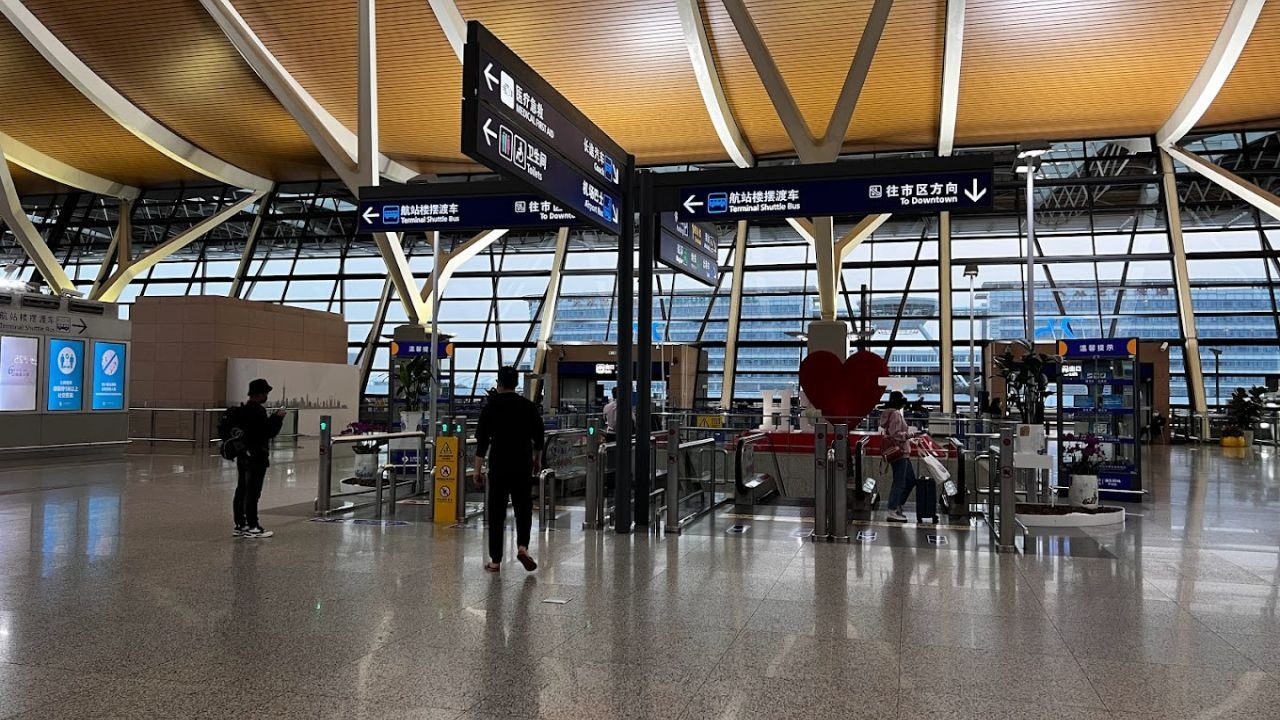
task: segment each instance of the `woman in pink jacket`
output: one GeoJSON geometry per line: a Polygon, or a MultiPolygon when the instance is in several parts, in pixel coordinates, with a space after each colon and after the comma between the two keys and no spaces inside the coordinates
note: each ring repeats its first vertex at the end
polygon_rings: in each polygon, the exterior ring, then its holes
{"type": "Polygon", "coordinates": [[[895,522],[907,522],[902,510],[911,491],[916,486],[916,478],[911,461],[911,452],[910,439],[914,433],[903,417],[902,409],[907,403],[905,396],[900,391],[893,391],[880,417],[880,427],[884,436],[881,446],[882,457],[891,462],[893,480],[889,497],[887,520],[895,522]]]}

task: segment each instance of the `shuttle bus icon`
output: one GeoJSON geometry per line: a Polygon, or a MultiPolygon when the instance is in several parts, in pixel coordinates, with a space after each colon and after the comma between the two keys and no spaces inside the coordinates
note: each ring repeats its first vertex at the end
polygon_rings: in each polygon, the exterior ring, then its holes
{"type": "Polygon", "coordinates": [[[710,193],[707,197],[707,213],[720,214],[728,212],[729,206],[727,193],[710,193]]]}

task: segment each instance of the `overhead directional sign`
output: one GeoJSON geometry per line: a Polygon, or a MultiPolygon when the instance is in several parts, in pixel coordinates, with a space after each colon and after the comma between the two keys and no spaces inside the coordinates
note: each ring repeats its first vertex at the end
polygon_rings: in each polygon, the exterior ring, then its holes
{"type": "Polygon", "coordinates": [[[357,212],[359,233],[384,232],[429,231],[542,228],[583,225],[577,216],[513,183],[460,183],[370,187],[362,188],[357,212]]]}
{"type": "Polygon", "coordinates": [[[678,219],[675,212],[662,212],[661,217],[661,236],[658,259],[670,267],[708,285],[715,285],[719,271],[718,248],[718,234],[714,226],[700,224],[678,219]]]}
{"type": "Polygon", "coordinates": [[[993,158],[985,156],[881,160],[816,165],[682,173],[677,177],[659,176],[668,189],[669,202],[682,220],[707,220],[728,221],[758,218],[842,216],[878,213],[919,214],[943,211],[987,209],[993,207],[993,158]]]}
{"type": "Polygon", "coordinates": [[[625,179],[630,167],[629,155],[514,53],[476,21],[468,23],[468,40],[464,54],[462,126],[462,152],[500,173],[524,183],[528,189],[599,228],[614,234],[620,233],[625,179]]]}

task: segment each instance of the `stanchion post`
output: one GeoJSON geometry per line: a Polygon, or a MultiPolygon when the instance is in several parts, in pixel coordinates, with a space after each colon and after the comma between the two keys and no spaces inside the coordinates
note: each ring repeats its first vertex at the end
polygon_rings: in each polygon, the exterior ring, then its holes
{"type": "Polygon", "coordinates": [[[837,541],[848,541],[848,514],[847,489],[849,445],[848,425],[835,425],[833,446],[834,462],[829,470],[831,480],[828,488],[831,520],[830,535],[837,541]]]}
{"type": "Polygon", "coordinates": [[[827,503],[829,495],[828,487],[829,477],[827,438],[828,432],[826,423],[820,423],[815,428],[815,467],[814,471],[815,493],[815,523],[813,532],[811,536],[814,540],[825,540],[829,536],[827,503]]]}
{"type": "Polygon", "coordinates": [[[679,432],[680,424],[679,420],[672,420],[669,424],[667,431],[666,463],[667,469],[666,499],[667,507],[665,533],[672,534],[680,534],[679,502],[680,498],[679,487],[679,432]]]}
{"type": "Polygon", "coordinates": [[[331,507],[332,447],[331,415],[323,415],[320,420],[319,465],[316,512],[321,515],[325,515],[330,511],[331,507]]]}

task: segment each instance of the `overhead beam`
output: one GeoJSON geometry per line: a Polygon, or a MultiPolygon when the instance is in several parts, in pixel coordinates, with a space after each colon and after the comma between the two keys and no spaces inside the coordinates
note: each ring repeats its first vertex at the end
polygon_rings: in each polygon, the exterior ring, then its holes
{"type": "Polygon", "coordinates": [[[147,114],[93,71],[56,37],[18,0],[0,0],[0,11],[40,54],[71,84],[84,96],[120,125],[144,142],[174,161],[200,174],[231,186],[266,192],[271,186],[271,181],[222,160],[196,146],[147,114]]]}
{"type": "Polygon", "coordinates": [[[738,222],[733,255],[733,274],[730,293],[730,303],[727,327],[720,408],[727,411],[732,409],[736,382],[736,365],[741,319],[741,312],[744,290],[744,274],[748,235],[748,222],[743,220],[738,222]]]}
{"type": "Polygon", "coordinates": [[[893,0],[876,0],[871,10],[845,80],[828,124],[822,143],[823,152],[833,161],[840,155],[849,129],[856,105],[875,56],[876,51],[893,4],[893,0]]]}
{"type": "Polygon", "coordinates": [[[793,96],[763,39],[743,0],[722,0],[724,5],[785,130],[802,162],[822,162],[822,154],[805,121],[793,96]]]}
{"type": "MultiPolygon", "coordinates": [[[[495,229],[479,233],[446,253],[442,252],[441,262],[437,265],[440,285],[439,294],[442,295],[449,280],[459,267],[489,247],[508,233],[508,229],[495,229]]],[[[435,309],[432,300],[433,286],[438,280],[434,272],[425,282],[419,294],[424,307],[422,322],[430,322],[435,309]]]]}
{"type": "Polygon", "coordinates": [[[1161,176],[1171,250],[1173,254],[1174,279],[1178,300],[1178,318],[1184,343],[1183,360],[1188,382],[1188,390],[1193,407],[1203,420],[1202,437],[1207,437],[1208,423],[1207,389],[1205,385],[1189,275],[1189,271],[1181,222],[1181,212],[1176,177],[1170,151],[1162,152],[1158,150],[1161,167],[1161,176]]]}
{"type": "Polygon", "coordinates": [[[954,140],[958,106],[963,46],[966,0],[947,0],[944,40],[944,50],[941,94],[938,151],[939,156],[950,156],[954,149],[954,140]]]}
{"type": "Polygon", "coordinates": [[[62,294],[66,293],[80,295],[73,283],[37,229],[31,221],[23,207],[7,163],[0,159],[0,215],[45,281],[55,293],[62,294]]]}
{"type": "Polygon", "coordinates": [[[4,158],[26,170],[64,185],[96,194],[123,199],[135,199],[141,194],[138,188],[97,176],[80,170],[55,159],[31,147],[4,133],[0,133],[0,145],[3,149],[4,158]]]}
{"type": "Polygon", "coordinates": [[[138,276],[166,258],[201,238],[225,222],[231,219],[266,195],[266,191],[255,191],[211,216],[201,221],[186,231],[168,240],[132,261],[126,266],[118,267],[109,279],[102,285],[94,299],[106,302],[116,302],[127,285],[138,276]]]}
{"type": "Polygon", "coordinates": [[[707,111],[722,145],[734,163],[740,167],[752,167],[755,163],[754,156],[740,129],[724,90],[714,61],[698,0],[675,0],[695,77],[707,111]]]}
{"type": "Polygon", "coordinates": [[[813,222],[805,218],[787,218],[788,224],[805,240],[811,245],[816,244],[816,233],[813,222]]]}
{"type": "Polygon", "coordinates": [[[429,5],[458,60],[462,62],[467,33],[465,20],[457,6],[454,0],[429,0],[429,5]]]}
{"type": "Polygon", "coordinates": [[[1157,143],[1163,147],[1175,144],[1194,128],[1211,105],[1232,71],[1249,38],[1265,4],[1265,0],[1234,0],[1216,40],[1195,79],[1169,118],[1156,135],[1157,143]]]}
{"type": "MultiPolygon", "coordinates": [[[[328,163],[348,186],[353,185],[358,139],[356,134],[339,121],[308,93],[266,46],[229,0],[198,0],[250,67],[299,125],[328,163]]],[[[397,182],[407,182],[419,175],[417,171],[378,153],[378,168],[381,175],[397,182]]]]}
{"type": "Polygon", "coordinates": [[[1203,159],[1196,155],[1176,146],[1164,147],[1166,153],[1215,184],[1253,206],[1274,219],[1280,220],[1280,197],[1236,175],[1217,164],[1203,159]]]}

